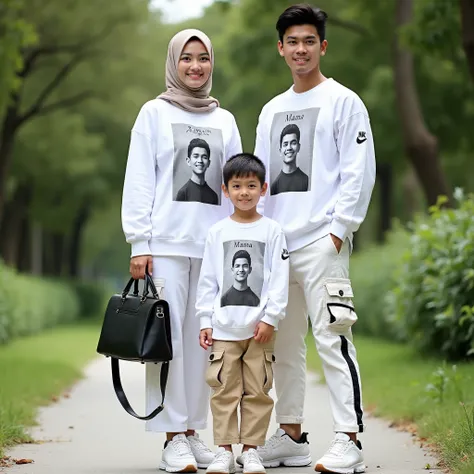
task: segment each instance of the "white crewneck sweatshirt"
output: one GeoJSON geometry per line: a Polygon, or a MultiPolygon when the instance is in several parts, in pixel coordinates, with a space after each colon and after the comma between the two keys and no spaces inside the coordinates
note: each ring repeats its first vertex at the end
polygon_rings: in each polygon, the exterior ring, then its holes
{"type": "Polygon", "coordinates": [[[352,242],[352,235],[359,227],[366,215],[375,180],[375,155],[372,135],[368,113],[361,99],[352,91],[332,79],[328,79],[305,93],[295,93],[293,87],[274,98],[263,107],[258,122],[255,153],[266,165],[269,190],[260,211],[281,224],[288,242],[289,251],[297,250],[330,233],[343,240],[347,238],[352,242]]]}
{"type": "Polygon", "coordinates": [[[256,326],[261,320],[277,328],[280,320],[284,317],[288,298],[289,256],[284,235],[279,225],[273,220],[263,217],[256,222],[244,224],[236,222],[229,217],[214,225],[210,230],[207,238],[198,286],[196,302],[196,316],[200,318],[200,328],[213,328],[213,340],[245,340],[253,337],[256,326]]]}
{"type": "Polygon", "coordinates": [[[131,255],[173,255],[202,258],[208,228],[231,213],[232,207],[221,191],[223,166],[231,156],[242,151],[240,135],[233,115],[220,107],[211,112],[199,114],[187,112],[161,99],[155,99],[146,103],[139,112],[132,131],[123,191],[122,208],[122,224],[126,239],[132,248],[131,255]]]}

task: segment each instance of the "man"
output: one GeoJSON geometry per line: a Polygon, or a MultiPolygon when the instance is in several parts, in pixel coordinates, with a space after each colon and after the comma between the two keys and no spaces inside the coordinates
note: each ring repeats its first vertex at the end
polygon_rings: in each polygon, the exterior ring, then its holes
{"type": "Polygon", "coordinates": [[[280,135],[280,148],[279,150],[283,160],[282,170],[281,171],[271,186],[271,194],[273,195],[285,192],[301,192],[308,191],[308,176],[297,165],[296,159],[301,147],[300,142],[301,131],[296,124],[290,124],[285,126],[280,135]]]}
{"type": "Polygon", "coordinates": [[[281,119],[307,126],[310,131],[307,146],[311,153],[311,189],[304,193],[283,193],[267,196],[263,213],[279,222],[286,234],[290,256],[290,283],[287,316],[280,325],[275,350],[276,419],[281,426],[259,451],[265,467],[308,465],[311,460],[306,434],[301,432],[305,389],[306,352],[305,341],[309,313],[313,334],[329,390],[335,437],[327,453],[315,463],[315,471],[347,474],[365,472],[362,447],[356,433],[364,431],[360,375],[350,327],[357,318],[352,302],[353,293],[349,276],[349,260],[353,234],[365,218],[375,180],[375,161],[373,141],[368,114],[363,102],[355,93],[332,79],[328,79],[320,72],[320,58],[326,54],[325,30],[327,15],[322,11],[305,4],[290,6],[281,14],[276,25],[279,34],[278,49],[290,69],[293,80],[292,87],[266,104],[259,117],[255,154],[271,166],[279,166],[266,151],[271,149],[273,122],[281,119]],[[307,125],[311,117],[316,122],[317,127],[307,125]]]}
{"type": "Polygon", "coordinates": [[[234,283],[221,298],[221,307],[228,306],[244,306],[257,307],[260,303],[260,299],[251,289],[248,284],[248,277],[252,271],[250,254],[245,250],[238,250],[234,255],[232,261],[232,271],[234,278],[234,283]]]}
{"type": "Polygon", "coordinates": [[[208,144],[205,140],[198,138],[193,138],[188,146],[188,151],[186,160],[188,165],[192,171],[192,175],[190,179],[178,192],[176,197],[176,201],[191,201],[217,205],[218,203],[218,197],[215,191],[210,188],[205,179],[205,174],[211,163],[210,156],[210,148],[208,144]]]}

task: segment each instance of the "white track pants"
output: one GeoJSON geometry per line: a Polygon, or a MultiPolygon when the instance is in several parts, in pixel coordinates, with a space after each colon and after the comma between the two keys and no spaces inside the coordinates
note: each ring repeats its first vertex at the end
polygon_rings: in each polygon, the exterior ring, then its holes
{"type": "MultiPolygon", "coordinates": [[[[158,279],[165,279],[163,295],[170,307],[173,353],[166,391],[164,411],[146,423],[146,430],[157,432],[184,432],[189,429],[205,429],[207,422],[210,392],[205,380],[205,374],[208,364],[206,351],[199,346],[199,321],[195,314],[196,289],[202,260],[185,257],[169,256],[162,256],[153,258],[153,277],[156,284],[158,279]]],[[[146,364],[146,407],[147,413],[161,404],[160,379],[160,364],[146,364]]]]}
{"type": "Polygon", "coordinates": [[[275,348],[275,386],[278,399],[276,405],[276,421],[281,424],[301,424],[303,419],[306,373],[306,351],[305,338],[308,327],[308,312],[310,319],[316,347],[322,362],[325,377],[329,390],[335,432],[360,432],[364,431],[360,375],[354,346],[352,340],[351,326],[356,318],[352,300],[352,290],[349,276],[349,245],[347,239],[338,255],[329,234],[307,246],[290,254],[290,276],[289,299],[286,318],[279,324],[275,348]]]}

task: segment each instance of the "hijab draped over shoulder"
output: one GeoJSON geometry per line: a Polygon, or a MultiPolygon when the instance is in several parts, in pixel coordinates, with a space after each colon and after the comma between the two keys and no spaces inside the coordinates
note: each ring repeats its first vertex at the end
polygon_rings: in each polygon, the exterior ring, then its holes
{"type": "Polygon", "coordinates": [[[201,31],[196,29],[187,29],[179,32],[171,39],[168,48],[166,64],[166,84],[167,90],[156,97],[164,100],[186,111],[197,113],[204,113],[212,111],[219,106],[219,101],[209,95],[212,87],[212,70],[214,66],[214,54],[211,41],[207,35],[201,31]],[[179,79],[178,72],[178,63],[183,50],[188,41],[193,38],[197,38],[203,43],[209,54],[212,68],[211,73],[208,79],[203,85],[198,88],[190,88],[179,79]]]}

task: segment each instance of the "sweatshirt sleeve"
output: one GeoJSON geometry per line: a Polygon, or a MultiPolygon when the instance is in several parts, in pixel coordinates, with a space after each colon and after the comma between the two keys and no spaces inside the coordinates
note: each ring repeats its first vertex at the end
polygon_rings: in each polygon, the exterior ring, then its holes
{"type": "Polygon", "coordinates": [[[287,248],[286,240],[283,232],[280,228],[273,239],[271,246],[271,269],[268,290],[268,299],[264,314],[262,321],[277,328],[278,322],[285,317],[288,300],[289,272],[289,254],[287,248]]]}
{"type": "Polygon", "coordinates": [[[340,127],[336,136],[336,143],[338,148],[340,161],[340,174],[341,178],[339,199],[336,203],[330,229],[331,233],[343,240],[351,233],[356,231],[365,218],[375,181],[376,172],[374,143],[369,118],[366,112],[360,111],[348,117],[340,127]]]}
{"type": "Polygon", "coordinates": [[[233,156],[237,154],[242,153],[242,146],[240,133],[234,117],[232,119],[232,133],[228,148],[227,149],[227,155],[225,158],[226,161],[233,156]]]}
{"type": "MultiPolygon", "coordinates": [[[[263,120],[263,112],[259,115],[259,119],[256,131],[256,138],[254,151],[254,155],[258,157],[264,164],[266,168],[266,182],[269,183],[269,159],[265,137],[265,128],[263,120]]],[[[264,215],[265,201],[266,197],[262,196],[259,201],[257,208],[257,213],[264,215]]]]}
{"type": "Polygon", "coordinates": [[[140,112],[132,129],[122,197],[122,225],[127,243],[131,243],[131,256],[147,255],[151,253],[149,244],[152,234],[151,216],[155,195],[156,166],[155,149],[152,131],[153,127],[151,115],[145,104],[140,112]]]}
{"type": "Polygon", "coordinates": [[[214,312],[214,303],[218,293],[219,289],[217,277],[215,270],[213,255],[213,249],[215,249],[215,239],[211,231],[209,233],[206,242],[199,279],[198,281],[196,301],[196,315],[200,320],[200,329],[212,328],[212,316],[214,312]]]}

